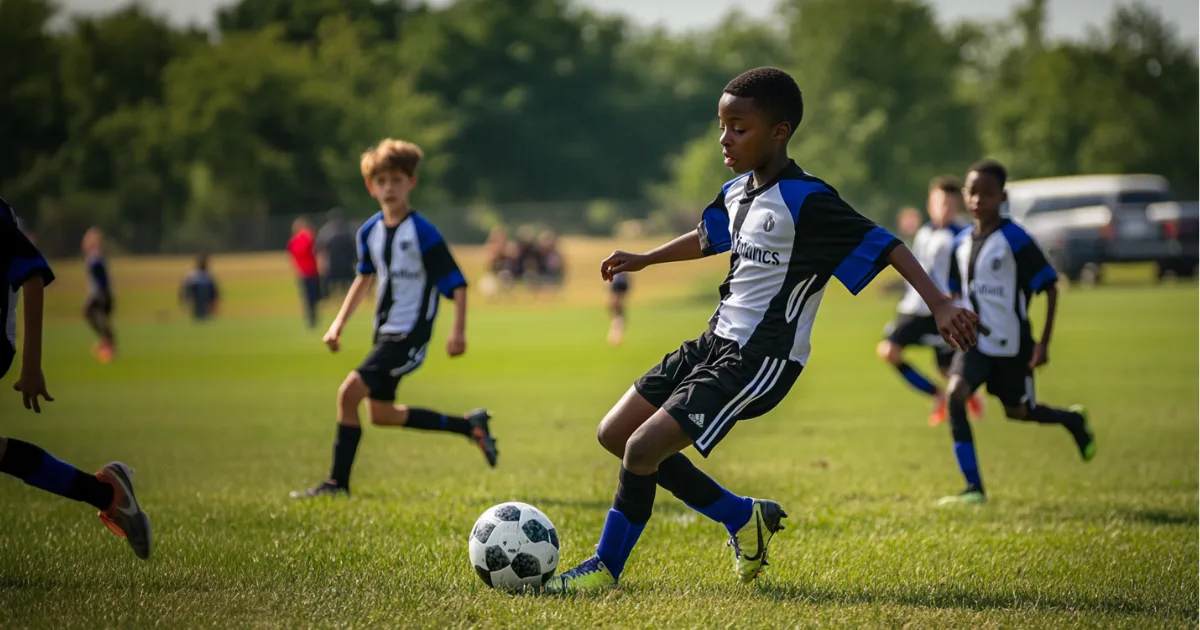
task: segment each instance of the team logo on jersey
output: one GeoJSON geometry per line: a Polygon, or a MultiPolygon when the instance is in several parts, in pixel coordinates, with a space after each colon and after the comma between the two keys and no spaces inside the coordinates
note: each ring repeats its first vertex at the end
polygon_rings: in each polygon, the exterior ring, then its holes
{"type": "Polygon", "coordinates": [[[401,241],[399,245],[402,251],[406,251],[410,247],[412,243],[409,241],[401,241]]]}
{"type": "Polygon", "coordinates": [[[774,229],[775,225],[775,218],[773,213],[768,213],[763,223],[763,230],[766,232],[770,232],[774,229]]]}
{"type": "Polygon", "coordinates": [[[991,261],[991,266],[993,271],[999,270],[1002,266],[1003,262],[1001,258],[996,258],[991,261]]]}

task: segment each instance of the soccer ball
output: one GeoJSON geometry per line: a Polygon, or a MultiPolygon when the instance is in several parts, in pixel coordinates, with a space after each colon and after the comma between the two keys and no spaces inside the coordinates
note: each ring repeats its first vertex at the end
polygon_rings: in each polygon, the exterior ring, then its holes
{"type": "Polygon", "coordinates": [[[469,554],[474,570],[488,587],[510,590],[539,587],[555,574],[559,559],[559,539],[553,524],[543,512],[528,504],[517,502],[508,502],[491,507],[480,516],[472,529],[469,540],[469,554]]]}

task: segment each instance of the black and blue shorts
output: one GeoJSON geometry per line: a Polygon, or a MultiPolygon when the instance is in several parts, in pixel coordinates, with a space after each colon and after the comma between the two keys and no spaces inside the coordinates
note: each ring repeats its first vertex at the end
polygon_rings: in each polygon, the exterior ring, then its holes
{"type": "Polygon", "coordinates": [[[739,421],[758,417],[774,409],[788,393],[803,369],[801,364],[787,358],[773,357],[757,351],[740,348],[737,342],[718,337],[710,330],[695,339],[684,342],[679,349],[664,356],[662,362],[643,375],[634,385],[637,392],[651,404],[668,412],[691,438],[696,450],[706,458],[712,450],[739,421]]]}
{"type": "Polygon", "coordinates": [[[369,399],[391,403],[395,400],[397,388],[402,378],[422,365],[428,343],[415,344],[404,334],[381,334],[376,337],[375,344],[364,360],[356,370],[369,390],[369,399]]]}

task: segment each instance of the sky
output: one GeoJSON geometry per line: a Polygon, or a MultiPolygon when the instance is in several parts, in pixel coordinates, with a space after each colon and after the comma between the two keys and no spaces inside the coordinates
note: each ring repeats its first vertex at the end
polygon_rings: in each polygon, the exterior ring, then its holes
{"type": "MultiPolygon", "coordinates": [[[[710,26],[736,6],[751,17],[766,17],[772,15],[776,0],[574,0],[599,12],[625,14],[639,24],[647,26],[660,25],[677,32],[710,26]]],[[[1049,0],[1048,33],[1052,38],[1077,38],[1085,35],[1088,26],[1101,26],[1112,13],[1115,5],[1128,3],[1117,0],[1049,0]]],[[[1008,16],[1023,0],[927,0],[935,9],[941,21],[951,23],[967,19],[994,19],[1008,16]]],[[[210,25],[216,8],[231,0],[140,0],[145,6],[181,25],[191,23],[210,25]]],[[[1197,0],[1143,0],[1148,4],[1159,8],[1169,21],[1177,24],[1181,35],[1194,42],[1200,40],[1200,9],[1197,0]]],[[[67,12],[80,13],[103,12],[128,4],[131,0],[57,0],[67,12]]],[[[433,5],[447,4],[450,0],[431,0],[433,5]]]]}

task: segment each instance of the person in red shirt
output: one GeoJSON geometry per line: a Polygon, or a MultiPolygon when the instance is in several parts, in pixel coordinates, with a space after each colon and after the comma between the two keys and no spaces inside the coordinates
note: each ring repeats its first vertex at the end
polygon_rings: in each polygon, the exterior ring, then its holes
{"type": "Polygon", "coordinates": [[[315,249],[315,236],[311,226],[305,218],[296,218],[292,225],[292,236],[288,242],[287,248],[292,258],[293,265],[299,276],[302,297],[307,324],[310,329],[316,327],[317,319],[317,305],[320,299],[320,280],[315,249]]]}

